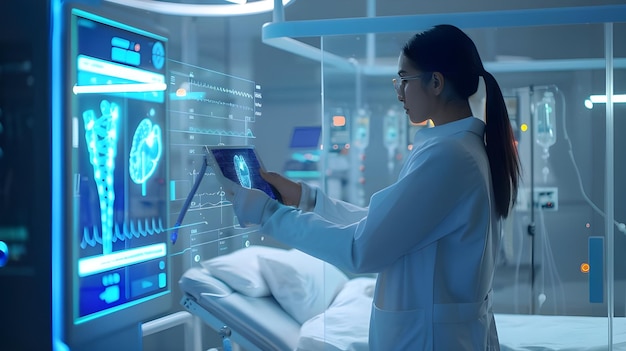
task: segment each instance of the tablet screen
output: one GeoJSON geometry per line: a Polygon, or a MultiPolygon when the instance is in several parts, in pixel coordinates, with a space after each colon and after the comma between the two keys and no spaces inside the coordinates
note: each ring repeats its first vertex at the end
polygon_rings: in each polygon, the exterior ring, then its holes
{"type": "Polygon", "coordinates": [[[219,148],[209,149],[219,167],[223,176],[240,185],[246,188],[256,188],[262,190],[269,196],[274,199],[278,199],[277,195],[273,190],[271,185],[262,178],[260,172],[261,164],[257,158],[253,148],[242,147],[240,148],[219,148]]]}

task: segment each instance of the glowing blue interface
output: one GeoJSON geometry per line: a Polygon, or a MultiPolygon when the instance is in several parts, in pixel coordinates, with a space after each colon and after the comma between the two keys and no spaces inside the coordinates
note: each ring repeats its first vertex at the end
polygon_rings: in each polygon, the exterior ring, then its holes
{"type": "MultiPolygon", "coordinates": [[[[249,79],[169,59],[169,75],[167,81],[169,88],[169,114],[170,192],[168,197],[170,204],[170,223],[176,223],[184,210],[184,218],[176,230],[176,242],[169,247],[171,260],[176,266],[180,262],[183,267],[199,265],[201,261],[251,245],[262,243],[263,238],[256,228],[242,228],[232,210],[232,205],[226,198],[221,184],[212,167],[203,167],[207,155],[205,146],[226,146],[255,145],[255,124],[263,118],[262,111],[263,103],[261,85],[249,79]]],[[[243,167],[239,172],[243,181],[254,185],[256,181],[252,173],[248,178],[243,167]]],[[[247,153],[240,159],[244,161],[250,172],[255,165],[246,160],[247,153]]],[[[234,154],[227,161],[233,164],[234,154]]],[[[218,69],[221,63],[214,63],[218,69]]]]}
{"type": "Polygon", "coordinates": [[[167,237],[165,231],[168,225],[166,127],[166,38],[75,9],[72,13],[71,59],[73,60],[71,110],[72,167],[74,204],[72,254],[75,260],[74,275],[74,323],[78,324],[142,302],[169,292],[168,280],[167,237]]]}
{"type": "Polygon", "coordinates": [[[295,127],[293,131],[292,136],[290,143],[290,148],[295,149],[318,149],[320,145],[321,126],[306,126],[302,127],[295,127]]]}
{"type": "Polygon", "coordinates": [[[256,188],[261,190],[276,200],[276,196],[272,190],[271,186],[260,176],[260,164],[253,149],[251,148],[226,148],[222,149],[212,149],[211,151],[224,176],[246,188],[256,188]]]}

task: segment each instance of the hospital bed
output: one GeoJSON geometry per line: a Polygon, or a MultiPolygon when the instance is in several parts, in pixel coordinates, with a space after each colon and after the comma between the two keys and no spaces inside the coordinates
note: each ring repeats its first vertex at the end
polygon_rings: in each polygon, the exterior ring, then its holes
{"type": "MultiPolygon", "coordinates": [[[[228,329],[231,341],[247,351],[290,350],[306,351],[321,350],[368,350],[367,343],[369,316],[375,279],[371,277],[354,277],[350,279],[335,268],[298,251],[259,247],[239,250],[232,254],[205,261],[201,266],[191,268],[184,273],[179,282],[184,295],[180,303],[190,312],[216,331],[228,329]],[[315,296],[302,296],[303,291],[297,292],[299,283],[302,288],[317,289],[315,296]],[[268,270],[279,278],[267,282],[263,281],[268,270]],[[288,268],[267,264],[267,259],[281,262],[288,268]],[[288,276],[290,268],[295,278],[288,276]],[[291,259],[281,259],[281,254],[291,259]],[[308,302],[297,303],[298,299],[308,302]],[[309,271],[303,275],[302,270],[309,271]]],[[[556,350],[569,351],[607,351],[608,329],[608,319],[599,317],[502,314],[495,314],[502,351],[556,350]]],[[[626,318],[613,318],[613,350],[626,351],[626,318]]]]}

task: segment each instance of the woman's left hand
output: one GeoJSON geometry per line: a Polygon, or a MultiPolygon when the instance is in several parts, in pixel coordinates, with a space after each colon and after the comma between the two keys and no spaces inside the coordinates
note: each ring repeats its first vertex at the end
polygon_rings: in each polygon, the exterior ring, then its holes
{"type": "Polygon", "coordinates": [[[301,184],[293,181],[275,172],[268,172],[261,169],[260,173],[263,179],[264,179],[274,187],[280,194],[283,204],[290,206],[298,207],[301,198],[302,188],[301,184]]]}
{"type": "Polygon", "coordinates": [[[277,207],[277,201],[272,199],[262,191],[254,188],[250,189],[246,188],[229,180],[223,184],[223,189],[226,197],[233,205],[233,209],[242,227],[253,225],[262,224],[263,216],[271,214],[265,211],[274,211],[277,207]]]}

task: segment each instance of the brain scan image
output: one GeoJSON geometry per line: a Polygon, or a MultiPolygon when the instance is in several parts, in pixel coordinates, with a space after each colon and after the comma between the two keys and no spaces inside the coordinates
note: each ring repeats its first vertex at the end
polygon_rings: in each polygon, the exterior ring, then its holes
{"type": "Polygon", "coordinates": [[[250,189],[252,186],[249,168],[243,156],[235,155],[233,159],[233,162],[239,183],[245,188],[250,189]]]}
{"type": "Polygon", "coordinates": [[[161,128],[146,118],[138,126],[135,131],[132,141],[132,145],[129,157],[129,171],[131,179],[137,184],[143,184],[155,172],[163,150],[161,128]]]}

